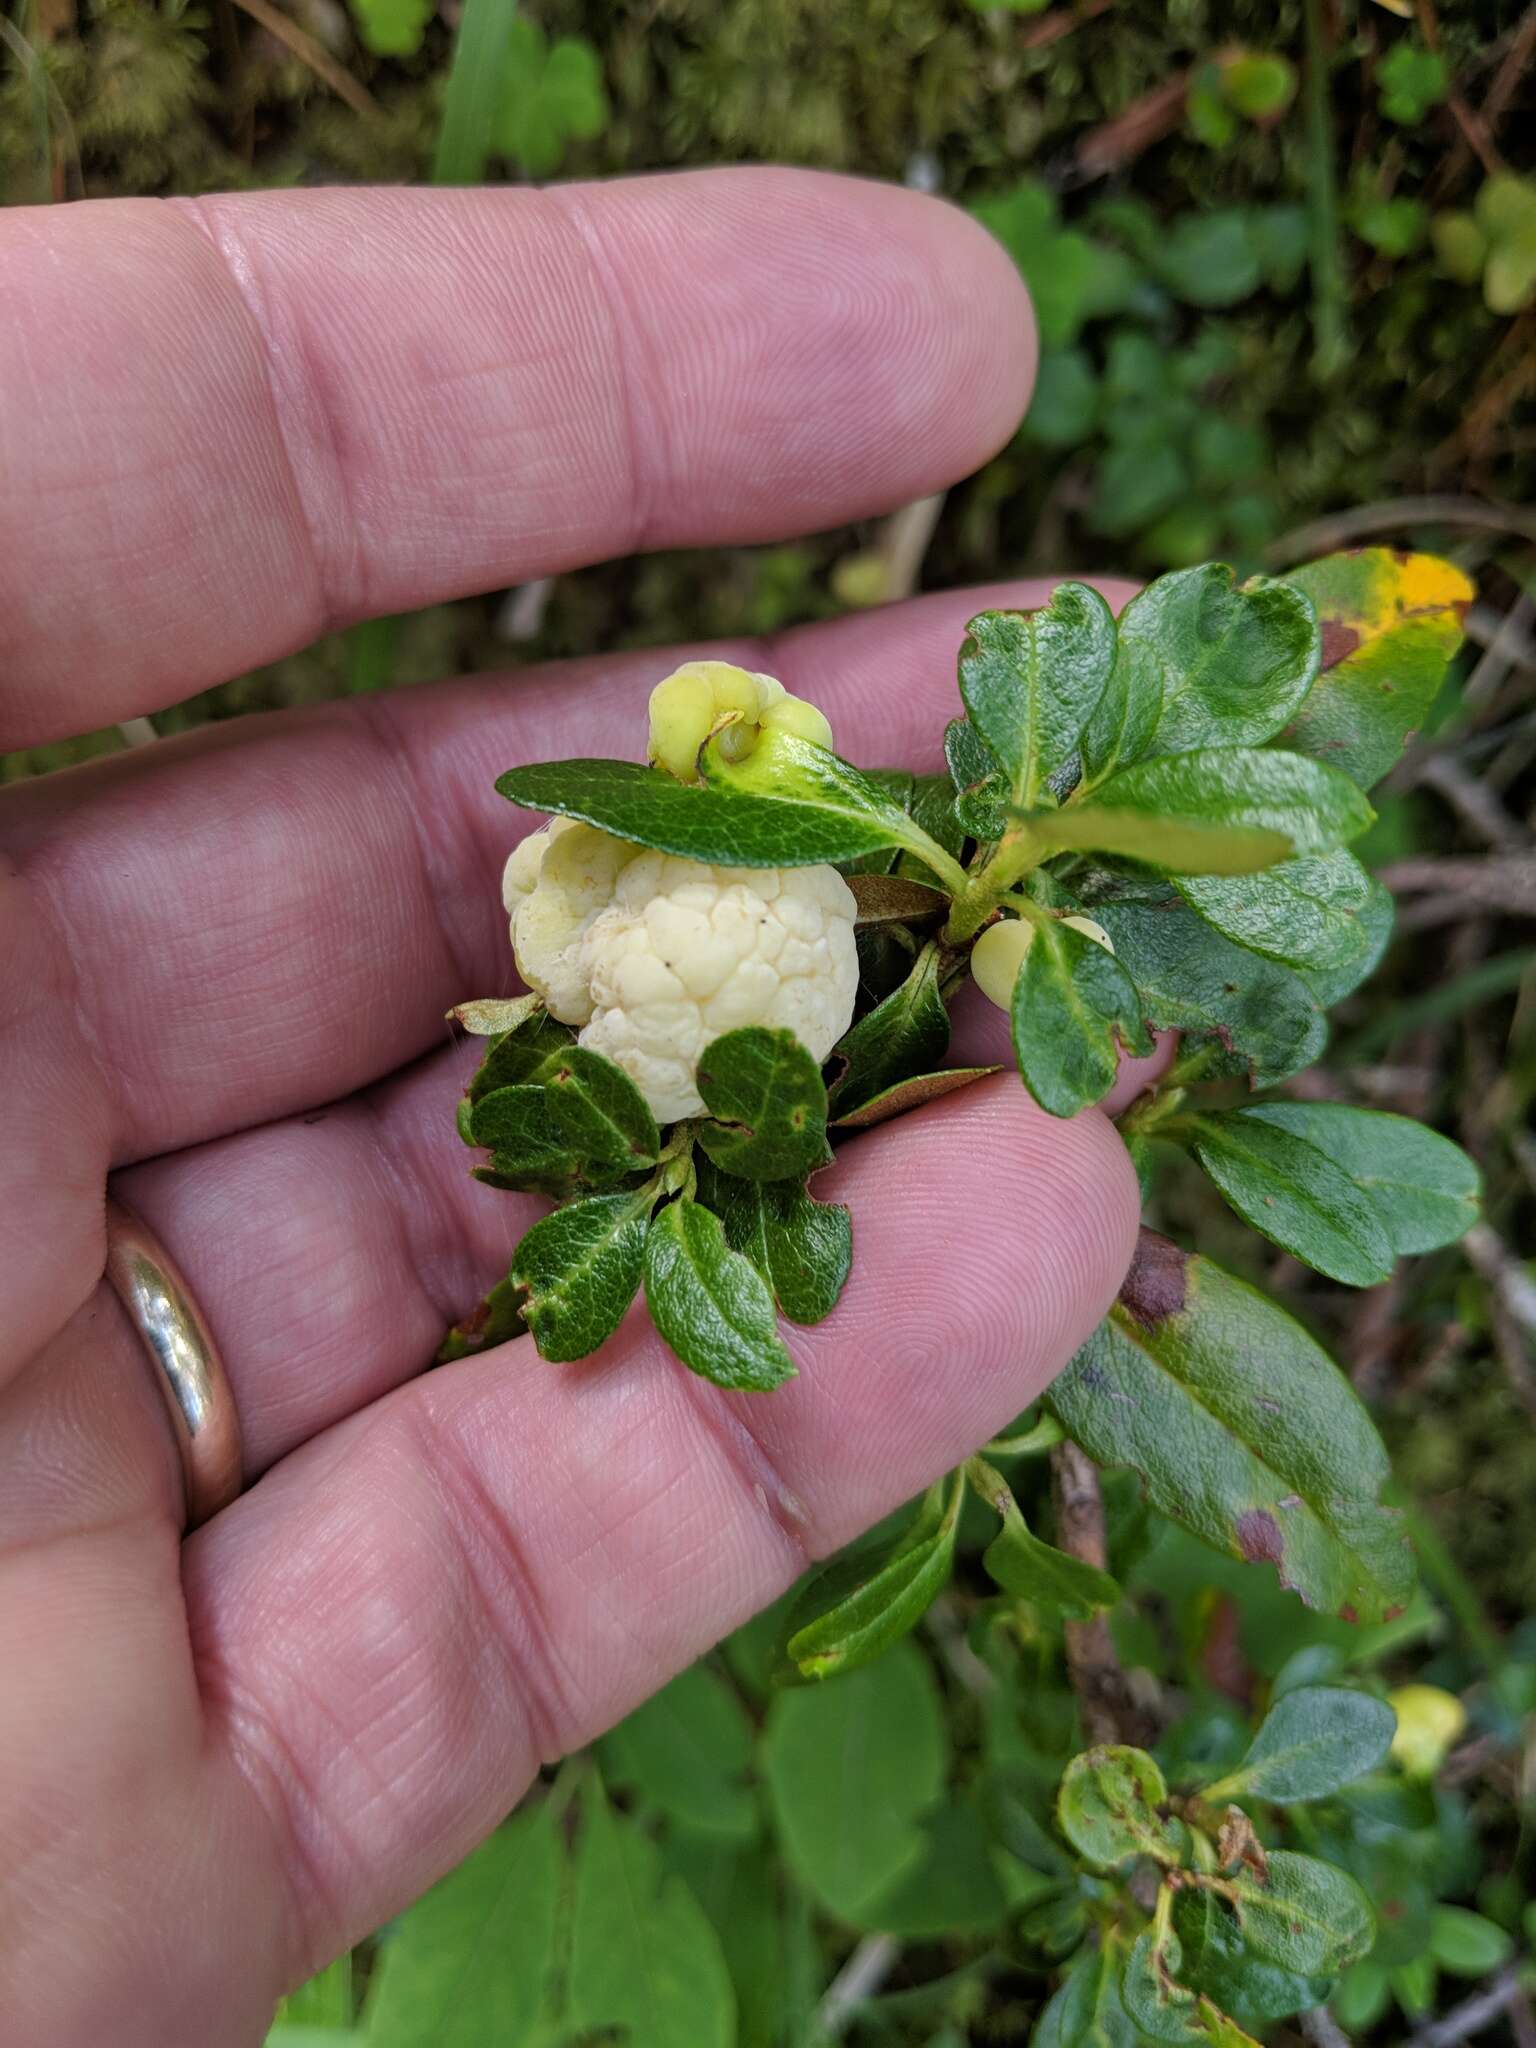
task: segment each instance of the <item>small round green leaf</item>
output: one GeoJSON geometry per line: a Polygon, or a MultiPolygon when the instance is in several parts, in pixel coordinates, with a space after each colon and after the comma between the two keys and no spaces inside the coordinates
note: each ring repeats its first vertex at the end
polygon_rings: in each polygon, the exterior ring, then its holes
{"type": "Polygon", "coordinates": [[[1183,1824],[1159,1811],[1167,1800],[1167,1787],[1153,1758],[1141,1749],[1114,1745],[1098,1747],[1075,1756],[1067,1766],[1058,1794],[1057,1813],[1062,1830],[1074,1847],[1094,1866],[1108,1870],[1134,1856],[1147,1855],[1168,1866],[1181,1865],[1189,1843],[1183,1824]]]}
{"type": "Polygon", "coordinates": [[[1506,1930],[1484,1916],[1459,1907],[1441,1904],[1433,1909],[1430,1922],[1430,1952],[1440,1966],[1453,1974],[1468,1977],[1481,1977],[1501,1968],[1508,1959],[1513,1945],[1511,1937],[1506,1930]]]}
{"type": "Polygon", "coordinates": [[[800,1180],[831,1157],[826,1137],[827,1093],[817,1061],[791,1031],[752,1026],[726,1033],[706,1047],[698,1065],[698,1090],[714,1121],[699,1124],[698,1141],[709,1158],[725,1173],[760,1182],[800,1180]]]}
{"type": "Polygon", "coordinates": [[[527,1291],[523,1313],[541,1356],[552,1361],[569,1361],[587,1356],[617,1330],[640,1284],[647,1232],[647,1205],[629,1194],[590,1197],[558,1210],[538,1221],[515,1247],[510,1270],[512,1285],[527,1291]]]}
{"type": "Polygon", "coordinates": [[[661,1142],[656,1122],[643,1096],[626,1072],[605,1057],[577,1045],[551,1056],[539,1074],[556,1125],[589,1167],[615,1177],[655,1164],[661,1142]]]}
{"type": "Polygon", "coordinates": [[[1219,1883],[1235,1908],[1244,1942],[1255,1954],[1299,1976],[1332,1975],[1366,1955],[1375,1939],[1375,1920],[1369,1900],[1356,1879],[1334,1865],[1289,1851],[1270,1851],[1264,1877],[1246,1868],[1219,1883]]]}
{"type": "Polygon", "coordinates": [[[1081,734],[1107,683],[1115,656],[1116,626],[1106,601],[1087,585],[1066,582],[1057,588],[1046,606],[1036,611],[986,611],[969,621],[959,657],[959,689],[976,733],[1002,769],[1014,804],[1034,805],[1052,775],[1072,759],[1081,734]]]}
{"type": "Polygon", "coordinates": [[[1315,1147],[1290,1132],[1239,1112],[1204,1115],[1195,1123],[1192,1147],[1201,1164],[1237,1212],[1253,1227],[1320,1272],[1351,1286],[1372,1286],[1389,1277],[1395,1258],[1375,1204],[1342,1169],[1315,1147]]]}
{"type": "Polygon", "coordinates": [[[1115,1078],[1120,1048],[1144,1054],[1152,1049],[1135,986],[1125,968],[1108,949],[1061,920],[1052,919],[1038,924],[1015,981],[1010,1012],[1012,1040],[1021,1075],[1033,1098],[1052,1116],[1068,1117],[1106,1092],[1115,1078]]]}

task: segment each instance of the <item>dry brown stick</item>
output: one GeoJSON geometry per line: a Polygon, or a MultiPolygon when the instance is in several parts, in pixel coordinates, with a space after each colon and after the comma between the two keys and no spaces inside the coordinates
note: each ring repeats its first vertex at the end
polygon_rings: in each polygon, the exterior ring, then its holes
{"type": "Polygon", "coordinates": [[[1449,900],[1464,916],[1479,911],[1522,917],[1536,917],[1536,854],[1523,852],[1477,857],[1432,856],[1395,861],[1379,871],[1379,879],[1395,894],[1431,895],[1449,900]]]}
{"type": "Polygon", "coordinates": [[[1046,47],[1066,36],[1088,21],[1107,11],[1115,4],[1115,0],[1082,0],[1082,4],[1072,9],[1057,9],[1041,17],[1024,29],[1019,38],[1019,46],[1024,49],[1036,49],[1046,47]]]}
{"type": "Polygon", "coordinates": [[[1319,2006],[1303,2014],[1300,2021],[1302,2032],[1314,2048],[1350,2048],[1350,2040],[1325,2006],[1319,2006]]]}
{"type": "MultiPolygon", "coordinates": [[[[1092,1745],[1125,1742],[1144,1746],[1156,1736],[1151,1717],[1136,1699],[1113,1643],[1106,1616],[1098,1615],[1091,1620],[1065,1623],[1065,1644],[1068,1669],[1086,1737],[1092,1745]]],[[[1107,1569],[1107,1543],[1104,1505],[1097,1467],[1076,1445],[1066,1440],[1051,1451],[1058,1543],[1068,1554],[1102,1571],[1107,1569]]]]}
{"type": "Polygon", "coordinates": [[[1435,753],[1426,758],[1413,780],[1437,793],[1476,836],[1498,851],[1511,852],[1523,845],[1526,834],[1499,797],[1484,781],[1472,775],[1453,754],[1435,753]]]}
{"type": "Polygon", "coordinates": [[[362,85],[323,46],[268,0],[235,0],[235,4],[284,45],[350,107],[362,115],[379,114],[378,104],[362,85]]]}
{"type": "Polygon", "coordinates": [[[1536,50],[1536,4],[1531,4],[1516,28],[1509,47],[1480,108],[1481,116],[1490,135],[1495,134],[1509,102],[1536,50]]]}

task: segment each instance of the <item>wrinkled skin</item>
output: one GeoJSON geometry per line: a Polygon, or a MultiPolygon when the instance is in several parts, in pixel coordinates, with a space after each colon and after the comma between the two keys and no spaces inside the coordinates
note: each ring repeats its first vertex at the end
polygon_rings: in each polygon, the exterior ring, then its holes
{"type": "MultiPolygon", "coordinates": [[[[469,1181],[452,1109],[475,1049],[444,1044],[448,1004],[508,985],[498,874],[517,820],[490,786],[515,761],[631,749],[657,655],[612,657],[225,724],[0,794],[0,1049],[8,1113],[0,1164],[0,2000],[7,2048],[248,2048],[281,1991],[413,1898],[497,1822],[544,1760],[585,1742],[790,1581],[1007,1421],[1060,1368],[1110,1301],[1133,1244],[1135,1179],[1104,1115],[1051,1124],[1006,1075],[852,1143],[818,1189],[854,1203],[859,1258],[837,1313],[791,1339],[802,1377],[775,1396],[723,1398],[670,1361],[639,1312],[581,1369],[544,1368],[526,1343],[423,1376],[441,1329],[493,1280],[538,1206],[469,1181]],[[244,1497],[183,1542],[177,1462],[146,1364],[101,1277],[107,1173],[183,1263],[224,1349],[246,1436],[244,1497]]],[[[1010,265],[966,220],[913,194],[765,170],[536,192],[319,191],[184,203],[112,202],[0,214],[1,746],[15,747],[155,710],[366,614],[396,612],[640,547],[766,540],[893,507],[973,470],[1011,433],[1027,394],[1030,318],[1010,265]]],[[[932,597],[724,652],[823,705],[853,759],[933,765],[963,620],[982,603],[1042,602],[1043,584],[932,597]]]]}

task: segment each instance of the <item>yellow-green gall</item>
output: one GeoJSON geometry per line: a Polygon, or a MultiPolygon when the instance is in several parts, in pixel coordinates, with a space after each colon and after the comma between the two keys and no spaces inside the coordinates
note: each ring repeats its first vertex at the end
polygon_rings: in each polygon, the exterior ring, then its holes
{"type": "Polygon", "coordinates": [[[730,759],[742,759],[752,751],[761,731],[781,731],[830,749],[833,739],[828,721],[817,708],[786,693],[779,680],[720,661],[701,660],[684,664],[652,689],[649,707],[649,758],[680,781],[697,781],[699,752],[712,735],[719,734],[721,751],[730,759]]]}
{"type": "MultiPolygon", "coordinates": [[[[1004,917],[986,929],[974,945],[970,960],[971,974],[984,995],[1001,1009],[1010,1010],[1014,983],[1034,937],[1034,925],[1024,919],[1004,917]]],[[[1060,920],[1112,953],[1115,949],[1107,931],[1096,921],[1078,913],[1060,920]]]]}
{"type": "Polygon", "coordinates": [[[1411,1684],[1388,1694],[1388,1703],[1397,1715],[1397,1728],[1391,1744],[1391,1755],[1409,1777],[1424,1779],[1433,1777],[1466,1727],[1467,1715],[1460,1699],[1443,1689],[1427,1684],[1411,1684]]]}

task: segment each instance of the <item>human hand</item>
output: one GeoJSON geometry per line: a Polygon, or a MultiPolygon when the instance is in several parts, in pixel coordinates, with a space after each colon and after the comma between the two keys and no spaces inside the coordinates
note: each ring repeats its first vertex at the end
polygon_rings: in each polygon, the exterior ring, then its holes
{"type": "MultiPolygon", "coordinates": [[[[491,781],[515,760],[629,749],[644,692],[673,654],[609,657],[223,725],[3,793],[0,803],[0,1017],[9,1124],[0,1158],[0,1757],[0,1997],[8,2043],[216,2048],[259,2041],[277,1995],[415,1896],[496,1823],[541,1763],[588,1740],[788,1583],[1017,1414],[1097,1323],[1129,1259],[1138,1205],[1127,1157],[1101,1114],[1054,1123],[1013,1083],[984,1084],[849,1144],[823,1188],[855,1202],[860,1254],[838,1311],[793,1339],[802,1377],[772,1397],[722,1396],[680,1368],[638,1314],[589,1366],[549,1368],[521,1343],[422,1377],[443,1328],[493,1280],[535,1207],[469,1180],[451,1111],[473,1050],[442,1047],[446,1007],[511,979],[497,880],[514,824],[491,781]],[[247,1493],[184,1542],[179,1465],[150,1369],[102,1276],[106,1176],[178,1258],[221,1346],[244,1432],[247,1493]]],[[[150,710],[357,619],[514,582],[636,547],[760,539],[825,526],[918,497],[976,466],[1010,433],[1026,395],[1028,317],[1012,267],[964,218],[910,194],[801,174],[756,171],[532,193],[315,192],[176,204],[113,202],[0,217],[0,453],[1,745],[18,746],[150,710]]],[[[1041,602],[1044,585],[930,598],[728,652],[825,705],[853,757],[922,766],[963,620],[983,602],[1041,602]]]]}

